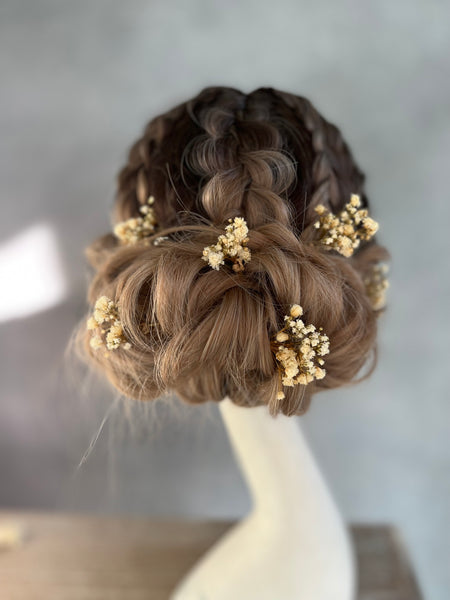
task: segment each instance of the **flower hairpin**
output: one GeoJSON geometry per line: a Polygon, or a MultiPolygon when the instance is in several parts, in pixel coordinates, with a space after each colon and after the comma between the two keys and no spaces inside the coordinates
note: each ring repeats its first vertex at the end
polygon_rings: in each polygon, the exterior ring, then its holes
{"type": "MultiPolygon", "coordinates": [[[[111,299],[106,296],[102,296],[96,301],[93,315],[87,320],[87,329],[94,332],[90,340],[90,346],[95,350],[101,347],[105,347],[109,350],[114,350],[121,346],[125,349],[130,349],[131,345],[125,338],[122,324],[119,317],[118,306],[111,299]]],[[[106,351],[105,356],[110,355],[106,351]]]]}
{"type": "Polygon", "coordinates": [[[374,264],[368,274],[362,279],[366,289],[366,293],[370,300],[374,310],[381,310],[386,305],[386,291],[389,287],[389,282],[387,278],[387,274],[389,270],[389,266],[386,264],[374,264]]]}
{"type": "Polygon", "coordinates": [[[251,257],[250,249],[243,245],[249,240],[248,235],[248,228],[245,219],[241,217],[235,217],[233,221],[231,217],[228,221],[230,224],[225,227],[226,234],[219,236],[216,244],[204,248],[202,257],[214,270],[219,270],[220,266],[224,264],[224,259],[230,259],[233,263],[232,269],[236,272],[244,271],[244,262],[250,261],[251,257]]]}
{"type": "Polygon", "coordinates": [[[319,220],[314,223],[314,227],[318,229],[320,237],[319,242],[324,245],[327,250],[334,249],[347,258],[352,255],[354,250],[359,246],[361,240],[368,240],[375,234],[379,227],[378,223],[369,216],[367,209],[358,209],[361,205],[360,195],[352,194],[349,203],[346,204],[344,209],[337,216],[330,212],[327,213],[324,205],[320,204],[316,206],[314,210],[320,215],[319,220]]]}
{"type": "Polygon", "coordinates": [[[134,244],[143,240],[144,245],[148,245],[149,241],[147,238],[154,233],[157,223],[152,205],[154,204],[154,196],[150,196],[147,201],[147,203],[139,208],[139,210],[143,216],[141,217],[134,217],[116,224],[114,228],[114,235],[118,238],[125,244],[134,244]]]}
{"type": "MultiPolygon", "coordinates": [[[[292,304],[290,310],[290,314],[284,317],[285,325],[274,337],[271,342],[271,348],[278,362],[281,385],[292,387],[296,384],[306,385],[315,379],[322,379],[327,372],[323,369],[324,361],[321,357],[329,353],[329,339],[320,326],[318,331],[313,324],[305,325],[301,318],[304,309],[298,304],[292,304]]],[[[277,399],[282,399],[286,396],[282,389],[277,392],[277,399]]]]}

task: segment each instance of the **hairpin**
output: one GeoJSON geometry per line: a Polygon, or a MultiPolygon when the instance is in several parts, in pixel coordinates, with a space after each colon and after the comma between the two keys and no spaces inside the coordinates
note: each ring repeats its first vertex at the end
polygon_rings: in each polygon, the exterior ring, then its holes
{"type": "MultiPolygon", "coordinates": [[[[94,331],[90,340],[90,346],[95,350],[105,346],[109,350],[114,350],[122,345],[124,349],[130,349],[131,345],[126,339],[123,332],[123,327],[119,318],[118,307],[113,301],[106,296],[102,296],[96,301],[94,312],[87,322],[87,329],[94,331]],[[104,329],[103,325],[110,323],[108,327],[104,329]],[[104,335],[105,339],[101,336],[104,335]]],[[[105,356],[110,355],[106,351],[105,356]]]]}
{"type": "Polygon", "coordinates": [[[319,242],[324,245],[327,250],[334,249],[346,257],[352,256],[353,252],[359,245],[361,240],[369,240],[376,232],[379,226],[377,222],[368,216],[368,209],[358,209],[361,205],[360,195],[352,194],[350,202],[346,204],[344,209],[337,216],[330,212],[326,213],[325,205],[319,204],[314,209],[320,216],[319,220],[314,223],[314,227],[319,230],[320,237],[319,242]]]}
{"type": "Polygon", "coordinates": [[[160,243],[166,240],[168,240],[170,239],[169,236],[160,236],[154,239],[156,240],[153,241],[153,245],[156,246],[160,245],[160,243]]]}
{"type": "MultiPolygon", "coordinates": [[[[321,357],[329,353],[329,337],[322,332],[322,327],[317,331],[313,324],[305,325],[301,318],[304,309],[296,303],[290,306],[290,314],[284,317],[285,325],[274,337],[271,342],[271,347],[279,366],[279,376],[282,385],[292,387],[296,384],[306,385],[315,379],[322,379],[327,372],[322,368],[324,361],[321,357]]],[[[283,399],[285,395],[282,389],[277,392],[277,399],[283,399]]]]}
{"type": "Polygon", "coordinates": [[[143,216],[131,218],[125,221],[120,222],[114,226],[114,235],[126,244],[134,244],[138,242],[143,241],[146,246],[149,242],[147,238],[154,233],[157,223],[152,205],[154,204],[154,196],[150,196],[147,201],[147,203],[139,208],[139,210],[143,216]]]}
{"type": "Polygon", "coordinates": [[[229,225],[225,226],[226,234],[218,236],[218,242],[214,245],[208,246],[203,249],[202,259],[208,262],[213,269],[218,270],[224,263],[225,258],[231,259],[233,263],[232,269],[236,272],[244,271],[244,262],[249,262],[251,258],[251,253],[249,248],[243,245],[250,239],[247,237],[248,229],[246,221],[241,217],[235,217],[234,220],[228,218],[229,225]]]}

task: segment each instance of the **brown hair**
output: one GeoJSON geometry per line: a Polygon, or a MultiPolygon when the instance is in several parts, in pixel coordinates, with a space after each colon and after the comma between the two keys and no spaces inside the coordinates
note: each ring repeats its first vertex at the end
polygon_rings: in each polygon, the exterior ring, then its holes
{"type": "Polygon", "coordinates": [[[364,243],[348,258],[313,244],[317,204],[321,203],[334,213],[342,210],[353,192],[360,195],[363,207],[369,208],[363,187],[364,179],[338,129],[322,117],[306,99],[270,88],[260,88],[247,95],[234,88],[209,86],[192,99],[151,120],[129,152],[128,162],[119,173],[113,224],[140,215],[139,209],[152,194],[159,235],[170,238],[159,245],[121,244],[111,232],[99,238],[86,249],[86,256],[96,272],[87,295],[92,305],[102,294],[119,303],[124,332],[132,347],[105,353],[92,349],[85,319],[77,327],[76,340],[79,355],[106,374],[109,381],[127,397],[148,401],[172,391],[189,403],[217,402],[228,395],[236,404],[244,406],[268,405],[270,412],[291,415],[305,412],[314,393],[363,380],[371,374],[376,364],[377,311],[371,306],[363,279],[374,264],[389,257],[389,253],[374,240],[364,243]],[[330,352],[325,358],[326,377],[308,384],[282,388],[286,398],[277,399],[279,374],[269,338],[283,327],[283,319],[294,302],[303,306],[305,321],[323,329],[330,339],[330,352]],[[203,247],[216,243],[229,218],[242,215],[248,224],[251,261],[238,274],[227,268],[213,270],[201,259],[203,247]],[[371,355],[372,365],[360,379],[354,379],[371,355]]]}

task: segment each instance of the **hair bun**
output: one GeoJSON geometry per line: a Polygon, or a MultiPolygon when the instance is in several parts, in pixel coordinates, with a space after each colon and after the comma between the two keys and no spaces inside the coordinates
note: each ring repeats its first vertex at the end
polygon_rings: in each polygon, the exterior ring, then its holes
{"type": "Polygon", "coordinates": [[[114,385],[127,396],[142,400],[151,400],[170,390],[188,402],[220,401],[226,394],[238,404],[248,406],[268,403],[272,413],[299,414],[305,411],[314,392],[347,384],[358,372],[372,349],[376,332],[376,316],[365,293],[361,278],[345,258],[326,253],[298,239],[291,230],[278,223],[264,225],[249,232],[248,245],[252,258],[239,273],[226,264],[216,271],[202,260],[203,250],[214,242],[221,230],[207,225],[196,225],[186,232],[183,239],[168,239],[159,246],[128,246],[119,248],[102,264],[93,281],[90,292],[91,304],[102,294],[120,305],[120,321],[127,344],[114,352],[100,353],[93,348],[86,331],[85,346],[91,357],[114,385]],[[331,352],[325,359],[326,377],[292,387],[283,387],[284,398],[279,398],[280,368],[270,342],[283,325],[285,316],[299,298],[306,321],[323,330],[329,338],[331,352]]]}
{"type": "Polygon", "coordinates": [[[213,95],[216,106],[196,113],[194,105],[213,101],[209,92],[153,121],[130,151],[129,163],[120,173],[113,233],[98,239],[86,252],[96,272],[88,293],[92,307],[102,297],[108,319],[90,317],[88,330],[84,322],[77,335],[82,354],[127,396],[146,401],[172,391],[190,404],[231,398],[237,405],[250,406],[268,404],[271,413],[302,414],[315,392],[357,382],[354,378],[371,356],[373,364],[360,380],[370,375],[376,363],[377,317],[381,310],[380,295],[385,286],[376,265],[390,255],[371,238],[376,231],[375,222],[367,217],[367,200],[360,188],[363,179],[337,129],[322,119],[306,100],[271,91],[258,90],[248,98],[245,115],[236,91],[213,95]],[[348,210],[348,190],[353,190],[364,206],[358,214],[355,202],[348,210]],[[98,351],[105,344],[109,352],[98,351]],[[317,212],[318,199],[324,204],[317,212]],[[356,232],[362,222],[362,235],[356,232]],[[234,118],[237,110],[243,119],[234,118]]]}

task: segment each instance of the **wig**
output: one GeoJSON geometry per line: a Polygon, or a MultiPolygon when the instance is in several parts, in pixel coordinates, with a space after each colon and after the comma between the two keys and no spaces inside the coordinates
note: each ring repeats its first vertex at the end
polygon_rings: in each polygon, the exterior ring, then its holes
{"type": "Polygon", "coordinates": [[[352,194],[359,194],[363,208],[368,208],[363,176],[338,129],[324,119],[307,99],[266,86],[247,94],[230,87],[207,87],[195,97],[152,119],[129,151],[128,160],[120,172],[111,226],[138,216],[151,195],[161,244],[122,244],[112,231],[93,242],[85,253],[95,272],[87,295],[91,305],[103,295],[120,305],[120,318],[128,344],[105,354],[92,347],[85,319],[78,325],[75,336],[78,353],[88,364],[104,373],[113,386],[130,399],[151,400],[171,392],[188,403],[218,402],[226,396],[241,407],[267,405],[271,414],[304,414],[314,393],[362,381],[372,373],[377,361],[377,318],[384,309],[375,307],[368,294],[367,277],[374,265],[389,258],[389,252],[374,239],[362,243],[349,258],[313,243],[319,203],[334,213],[342,211],[352,194]],[[282,326],[292,304],[301,304],[307,322],[323,328],[329,338],[330,350],[326,358],[326,376],[306,384],[284,388],[285,398],[278,398],[279,368],[269,341],[282,326]],[[238,273],[229,268],[213,269],[201,259],[204,247],[215,243],[231,218],[242,216],[248,225],[251,260],[238,273]]]}

